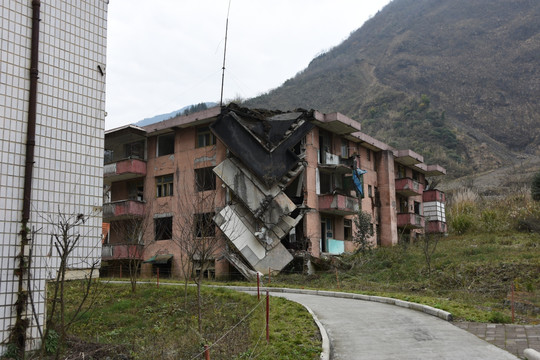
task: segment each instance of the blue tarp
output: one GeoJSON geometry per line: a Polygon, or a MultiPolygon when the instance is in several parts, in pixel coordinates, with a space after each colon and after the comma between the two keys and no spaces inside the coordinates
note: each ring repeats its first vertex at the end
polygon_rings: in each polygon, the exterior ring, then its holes
{"type": "Polygon", "coordinates": [[[353,180],[355,187],[361,198],[364,198],[363,183],[363,174],[367,173],[367,171],[366,170],[358,169],[354,169],[353,172],[353,180]]]}

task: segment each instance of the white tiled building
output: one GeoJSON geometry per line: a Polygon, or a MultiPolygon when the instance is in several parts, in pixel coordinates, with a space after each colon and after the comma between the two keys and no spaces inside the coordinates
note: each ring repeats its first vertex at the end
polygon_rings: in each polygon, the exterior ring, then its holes
{"type": "MultiPolygon", "coordinates": [[[[44,322],[44,292],[46,281],[55,275],[58,264],[51,235],[54,231],[50,223],[57,221],[60,212],[67,216],[80,213],[91,217],[78,231],[81,235],[81,245],[75,250],[69,266],[76,273],[88,268],[90,264],[101,257],[101,226],[105,101],[105,68],[107,9],[108,0],[2,0],[0,4],[0,258],[0,344],[7,342],[15,319],[15,304],[19,287],[17,271],[21,240],[22,215],[30,86],[31,48],[33,3],[40,3],[39,42],[35,152],[28,228],[36,232],[26,249],[33,253],[30,271],[31,284],[24,276],[23,291],[30,290],[38,314],[37,319],[41,326],[44,322]]],[[[27,336],[27,348],[39,346],[38,332],[29,301],[24,316],[30,320],[27,336]]],[[[5,349],[5,345],[0,345],[0,356],[5,349]]]]}

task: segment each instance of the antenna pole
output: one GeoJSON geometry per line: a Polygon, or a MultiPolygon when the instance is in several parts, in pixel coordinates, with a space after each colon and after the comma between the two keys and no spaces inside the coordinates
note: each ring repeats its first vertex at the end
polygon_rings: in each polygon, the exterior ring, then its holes
{"type": "Polygon", "coordinates": [[[230,8],[231,0],[229,0],[229,4],[228,9],[226,23],[225,35],[224,48],[223,60],[222,73],[221,90],[220,103],[220,107],[223,106],[223,100],[224,80],[225,69],[226,53],[227,45],[228,25],[230,8]]]}

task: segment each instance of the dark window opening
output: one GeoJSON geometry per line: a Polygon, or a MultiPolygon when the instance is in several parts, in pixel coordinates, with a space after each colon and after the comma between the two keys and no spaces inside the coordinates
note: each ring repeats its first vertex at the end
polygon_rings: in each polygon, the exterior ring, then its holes
{"type": "Polygon", "coordinates": [[[371,150],[369,149],[367,149],[367,161],[371,161],[371,150]]]}
{"type": "Polygon", "coordinates": [[[155,239],[156,241],[163,240],[168,240],[172,239],[172,216],[167,216],[169,217],[154,218],[155,234],[155,239]]]}
{"type": "Polygon", "coordinates": [[[112,163],[114,160],[114,151],[112,150],[105,149],[104,152],[104,164],[112,163]]]}
{"type": "Polygon", "coordinates": [[[210,213],[194,214],[195,230],[195,234],[197,238],[214,237],[215,235],[215,226],[213,221],[214,213],[210,213]]]}
{"type": "Polygon", "coordinates": [[[352,239],[352,221],[349,219],[344,219],[344,240],[351,241],[352,239]]]}
{"type": "Polygon", "coordinates": [[[421,203],[416,201],[414,201],[414,213],[418,215],[421,215],[421,203]]]}
{"type": "Polygon", "coordinates": [[[157,141],[157,155],[158,157],[171,154],[174,154],[174,147],[175,135],[176,134],[172,133],[171,134],[167,134],[158,136],[157,141]]]}
{"type": "Polygon", "coordinates": [[[408,205],[407,198],[401,197],[398,198],[399,204],[399,213],[408,213],[408,205]]]}
{"type": "Polygon", "coordinates": [[[371,197],[369,198],[373,197],[373,190],[372,185],[368,185],[368,197],[371,197]]]}
{"type": "Polygon", "coordinates": [[[141,181],[133,181],[128,183],[128,199],[130,200],[143,201],[144,199],[144,183],[141,181]]]}
{"type": "Polygon", "coordinates": [[[201,127],[197,128],[197,147],[203,147],[213,145],[217,144],[216,143],[216,139],[214,135],[210,130],[208,126],[204,126],[206,127],[201,127]]]}
{"type": "Polygon", "coordinates": [[[201,191],[214,190],[216,189],[216,177],[213,171],[212,172],[212,167],[207,167],[205,168],[195,169],[195,179],[197,191],[201,191]]]}
{"type": "Polygon", "coordinates": [[[124,154],[125,158],[133,158],[144,159],[144,141],[140,141],[131,143],[124,145],[124,154]]]}
{"type": "Polygon", "coordinates": [[[406,176],[406,171],[404,166],[402,165],[398,165],[397,178],[400,179],[405,178],[406,176]]]}
{"type": "Polygon", "coordinates": [[[156,195],[157,197],[161,197],[172,196],[173,194],[173,174],[168,174],[170,175],[167,175],[156,177],[156,195]]]}
{"type": "Polygon", "coordinates": [[[344,139],[342,139],[341,148],[341,157],[344,158],[348,158],[348,141],[344,139]]]}
{"type": "Polygon", "coordinates": [[[418,181],[419,181],[419,174],[418,172],[413,170],[412,175],[413,180],[418,181]]]}

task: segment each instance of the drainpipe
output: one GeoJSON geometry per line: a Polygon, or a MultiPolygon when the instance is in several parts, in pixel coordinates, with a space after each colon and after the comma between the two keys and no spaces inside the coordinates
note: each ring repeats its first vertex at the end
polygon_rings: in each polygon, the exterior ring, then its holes
{"type": "Polygon", "coordinates": [[[20,252],[17,256],[19,263],[18,268],[15,273],[18,275],[18,286],[17,299],[15,303],[16,313],[16,321],[11,332],[11,342],[15,344],[22,359],[24,357],[26,345],[27,329],[30,322],[26,314],[28,302],[28,284],[24,282],[28,275],[28,266],[29,260],[27,256],[30,232],[28,227],[28,223],[30,218],[32,182],[34,160],[36,125],[37,99],[38,71],[40,7],[40,0],[32,0],[32,26],[31,49],[30,81],[26,152],[22,216],[20,236],[21,236],[20,252]]]}

